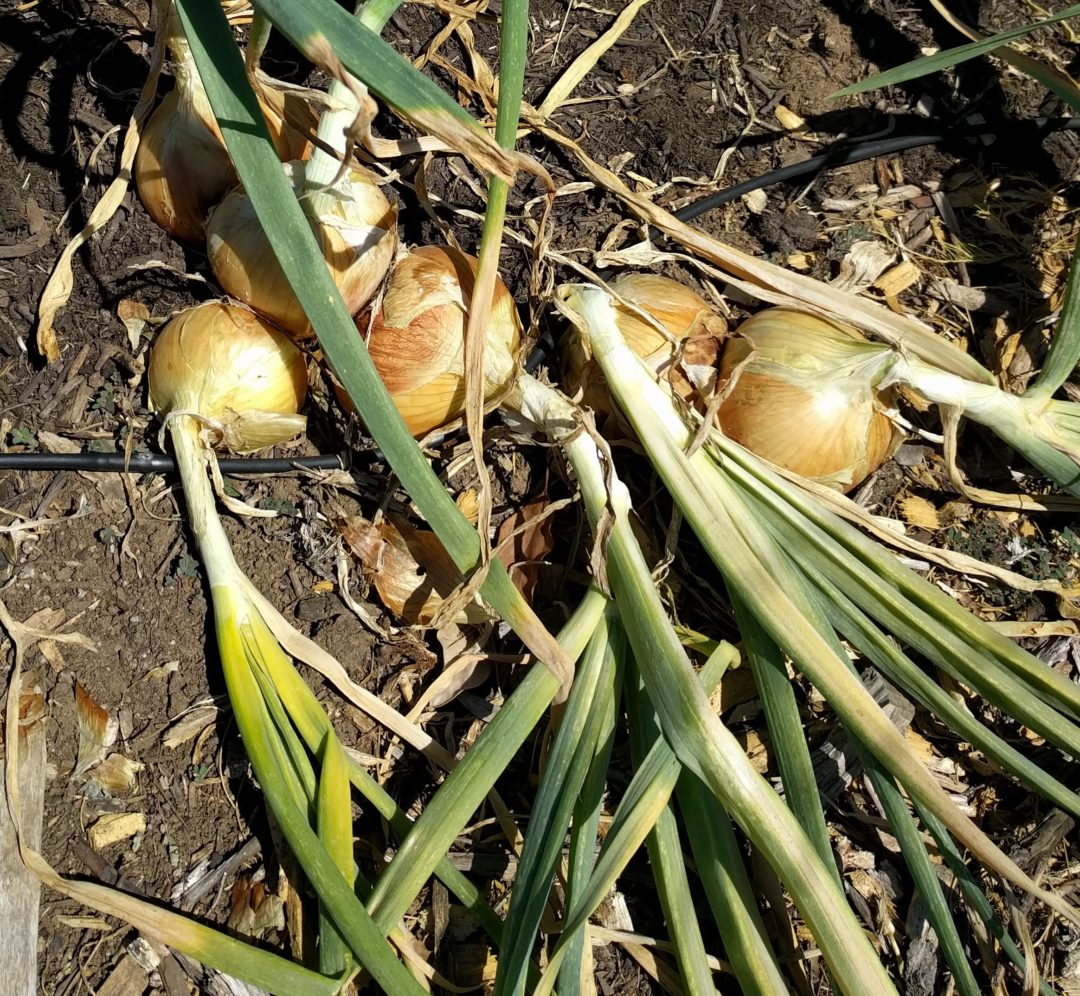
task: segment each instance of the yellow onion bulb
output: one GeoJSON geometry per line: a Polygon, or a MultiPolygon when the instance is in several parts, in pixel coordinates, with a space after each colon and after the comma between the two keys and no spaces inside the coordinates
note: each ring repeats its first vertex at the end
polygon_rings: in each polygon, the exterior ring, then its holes
{"type": "MultiPolygon", "coordinates": [[[[173,39],[172,45],[177,55],[176,86],[154,111],[142,135],[134,163],[134,175],[140,198],[154,221],[175,238],[194,243],[203,241],[208,212],[238,180],[207,98],[188,61],[187,47],[173,39]]],[[[276,151],[283,160],[307,158],[313,147],[307,135],[315,133],[316,113],[299,91],[283,90],[267,77],[253,82],[276,151]]]]}
{"type": "Polygon", "coordinates": [[[860,484],[892,453],[901,438],[885,411],[895,403],[895,392],[875,386],[886,371],[891,349],[868,342],[855,330],[809,314],[781,308],[770,308],[758,313],[742,324],[723,350],[720,371],[720,390],[725,393],[716,416],[723,433],[764,459],[804,477],[846,491],[860,484]]]}
{"type": "MultiPolygon", "coordinates": [[[[303,194],[309,199],[308,214],[329,269],[352,315],[360,311],[378,289],[392,260],[397,241],[395,212],[369,170],[353,167],[335,186],[303,194]]],[[[207,226],[207,247],[211,266],[219,282],[228,293],[279,325],[298,340],[311,336],[311,324],[291,288],[245,192],[237,186],[212,210],[207,226]]],[[[284,165],[298,197],[305,191],[305,163],[293,162],[284,165]]]]}
{"type": "MultiPolygon", "coordinates": [[[[372,359],[408,429],[419,437],[462,415],[465,407],[465,331],[477,264],[476,258],[448,246],[428,246],[415,249],[400,258],[391,271],[379,310],[373,317],[364,315],[357,321],[372,359]]],[[[490,401],[509,386],[515,373],[521,328],[513,298],[500,278],[494,288],[484,355],[485,398],[490,401]]],[[[351,409],[346,396],[338,392],[344,406],[351,409]]]]}
{"type": "Polygon", "coordinates": [[[673,359],[678,341],[702,335],[723,338],[727,331],[726,321],[694,290],[673,279],[645,272],[633,272],[622,276],[612,284],[613,291],[621,298],[647,313],[667,332],[667,336],[631,308],[615,300],[616,321],[626,342],[655,373],[665,361],[673,359]]]}
{"type": "MultiPolygon", "coordinates": [[[[655,375],[665,372],[678,392],[686,397],[692,390],[690,383],[671,367],[680,344],[692,339],[717,344],[727,334],[727,323],[698,292],[671,278],[644,272],[630,272],[612,282],[611,289],[618,296],[613,302],[616,323],[625,341],[655,375]],[[663,331],[628,304],[635,306],[652,318],[663,331]]],[[[601,373],[586,357],[579,337],[575,336],[566,352],[565,380],[572,391],[580,391],[582,403],[598,412],[611,411],[609,395],[601,373]]]]}
{"type": "Polygon", "coordinates": [[[198,242],[203,238],[207,212],[237,180],[229,157],[215,128],[210,127],[194,101],[178,86],[166,96],[153,113],[141,138],[134,164],[136,184],[141,200],[154,221],[171,235],[183,241],[198,242]]]}
{"type": "Polygon", "coordinates": [[[250,453],[287,440],[302,431],[306,420],[298,414],[306,397],[307,369],[304,354],[280,331],[251,311],[223,301],[211,301],[180,312],[167,323],[153,344],[148,370],[151,407],[165,413],[185,413],[199,416],[215,442],[222,442],[235,453],[250,453]]]}

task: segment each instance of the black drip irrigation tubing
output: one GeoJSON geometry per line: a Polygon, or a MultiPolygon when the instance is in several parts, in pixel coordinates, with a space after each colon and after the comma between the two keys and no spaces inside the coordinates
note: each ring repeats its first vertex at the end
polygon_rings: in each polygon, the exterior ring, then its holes
{"type": "MultiPolygon", "coordinates": [[[[983,127],[979,129],[927,131],[876,138],[833,149],[803,161],[786,166],[705,196],[674,212],[675,217],[684,223],[755,190],[874,158],[948,141],[979,138],[996,133],[983,127]]],[[[142,474],[171,474],[177,471],[175,460],[168,454],[134,453],[129,459],[122,454],[83,452],[71,454],[0,453],[0,472],[14,470],[107,472],[128,472],[142,474]]],[[[349,459],[341,454],[287,459],[273,458],[219,459],[221,472],[228,474],[282,474],[297,470],[349,469],[349,459]]],[[[555,348],[550,330],[544,330],[525,364],[526,372],[534,372],[555,348]]],[[[1080,118],[1036,118],[1029,121],[1044,134],[1061,130],[1080,130],[1080,118]]],[[[652,240],[662,237],[662,233],[650,227],[648,237],[652,240]]],[[[382,459],[378,450],[369,454],[372,459],[382,459]]]]}
{"type": "MultiPolygon", "coordinates": [[[[0,454],[0,472],[9,470],[56,471],[78,471],[102,473],[169,474],[177,471],[176,463],[172,455],[140,452],[134,453],[129,458],[119,453],[80,452],[68,454],[34,453],[0,454]]],[[[282,458],[223,458],[216,461],[223,474],[283,474],[300,469],[317,470],[346,470],[348,465],[345,457],[340,455],[321,455],[310,457],[282,458]]]]}

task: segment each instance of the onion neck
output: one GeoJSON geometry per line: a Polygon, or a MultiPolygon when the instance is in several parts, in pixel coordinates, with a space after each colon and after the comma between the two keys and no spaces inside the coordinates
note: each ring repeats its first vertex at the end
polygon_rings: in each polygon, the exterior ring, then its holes
{"type": "Polygon", "coordinates": [[[192,113],[214,134],[219,135],[213,111],[204,88],[181,23],[174,6],[170,12],[166,32],[166,42],[171,55],[177,94],[182,110],[192,113]]]}
{"type": "Polygon", "coordinates": [[[576,414],[576,407],[557,391],[528,374],[522,373],[502,404],[519,413],[542,430],[552,441],[560,443],[578,479],[587,512],[594,530],[603,510],[609,506],[616,515],[628,514],[631,506],[629,492],[619,478],[608,480],[604,467],[604,460],[593,438],[586,432],[581,431],[581,423],[576,414]]]}
{"type": "MultiPolygon", "coordinates": [[[[312,156],[305,166],[305,190],[309,192],[327,186],[336,177],[345,158],[347,144],[345,132],[355,119],[360,107],[352,88],[365,88],[361,82],[346,72],[345,81],[335,79],[328,90],[328,108],[320,118],[316,136],[319,141],[312,156]]],[[[355,15],[361,30],[370,30],[378,34],[397,8],[401,0],[378,0],[366,4],[358,3],[355,15]]]]}
{"type": "Polygon", "coordinates": [[[169,423],[174,452],[181,478],[192,531],[196,541],[210,588],[231,587],[239,570],[216,509],[216,500],[207,475],[207,457],[197,421],[189,416],[179,416],[169,423]]]}

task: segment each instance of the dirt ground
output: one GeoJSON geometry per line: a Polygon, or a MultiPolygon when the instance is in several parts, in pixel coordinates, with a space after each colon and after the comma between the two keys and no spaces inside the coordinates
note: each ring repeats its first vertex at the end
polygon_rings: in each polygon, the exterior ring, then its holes
{"type": "MultiPolygon", "coordinates": [[[[876,70],[960,41],[928,8],[831,0],[653,0],[553,120],[591,155],[670,207],[815,154],[834,138],[942,124],[958,136],[949,141],[768,189],[760,200],[741,199],[699,218],[698,225],[732,244],[830,280],[855,240],[872,234],[872,219],[860,207],[869,185],[920,188],[900,210],[925,210],[936,190],[957,190],[956,208],[922,250],[944,279],[969,293],[934,299],[924,282],[907,290],[909,307],[930,303],[945,329],[958,330],[993,368],[1009,334],[1016,378],[1036,364],[1049,293],[1060,286],[1078,206],[1078,132],[1039,135],[1032,119],[1060,110],[1036,84],[984,59],[953,72],[852,99],[828,100],[829,93],[876,70]],[[810,138],[787,134],[776,109],[803,117],[810,138]]],[[[102,879],[224,923],[236,879],[278,878],[270,829],[227,710],[207,628],[205,590],[172,478],[0,471],[3,516],[58,520],[30,532],[1,537],[0,598],[17,621],[50,609],[55,623],[89,636],[96,650],[64,645],[28,660],[47,698],[49,763],[43,852],[60,872],[102,879]],[[134,794],[105,798],[74,772],[77,757],[76,682],[120,722],[116,750],[141,765],[134,794]],[[96,852],[87,833],[102,815],[120,811],[143,813],[145,829],[96,852]],[[193,869],[214,867],[244,847],[245,860],[194,904],[180,898],[193,869]],[[187,717],[190,735],[172,747],[168,736],[187,717]]],[[[63,358],[46,366],[34,346],[35,307],[54,261],[112,179],[124,128],[145,77],[150,44],[144,3],[0,1],[0,451],[39,451],[71,441],[94,452],[158,449],[157,424],[146,408],[146,338],[132,342],[116,311],[122,302],[141,302],[158,318],[214,293],[203,253],[179,247],[154,225],[131,190],[113,220],[76,256],[74,291],[57,324],[63,358]]],[[[420,635],[377,640],[340,598],[329,528],[315,515],[369,514],[392,490],[377,463],[360,473],[354,489],[297,476],[233,481],[244,500],[280,510],[278,518],[227,520],[238,561],[272,602],[346,664],[353,678],[400,706],[433,678],[437,650],[420,635]]],[[[87,924],[78,904],[48,892],[41,907],[40,990],[53,996],[96,990],[116,968],[134,934],[124,926],[87,924]]],[[[614,10],[542,0],[533,4],[526,98],[536,105],[562,70],[611,23],[614,10]]],[[[594,188],[557,198],[552,248],[588,266],[605,239],[631,243],[641,235],[614,201],[594,188]]],[[[538,454],[493,442],[502,514],[514,501],[569,492],[538,454]]],[[[435,217],[471,249],[480,229],[467,215],[483,208],[456,161],[437,159],[427,167],[428,188],[443,199],[435,217]]],[[[514,679],[498,666],[490,679],[438,714],[437,733],[455,751],[514,679]]],[[[1004,560],[1019,521],[982,516],[933,537],[989,559],[1004,560]]],[[[425,51],[446,20],[434,7],[406,4],[391,22],[386,37],[411,56],[425,51]]],[[[929,452],[920,470],[894,464],[879,477],[872,499],[885,514],[895,512],[897,497],[944,480],[929,452]]],[[[1049,517],[1034,525],[1035,570],[1076,571],[1069,521],[1049,517]]],[[[626,954],[598,953],[598,977],[603,993],[653,992],[655,983],[626,954]]],[[[398,190],[406,241],[437,240],[438,226],[415,202],[415,163],[405,163],[398,190]]],[[[987,439],[968,433],[964,468],[980,485],[1001,487],[1010,469],[987,439]]],[[[292,454],[346,449],[342,417],[313,404],[309,437],[292,454]]],[[[322,693],[347,743],[375,756],[390,748],[386,738],[322,693]]],[[[956,11],[988,31],[1035,16],[1015,0],[988,0],[956,11]]],[[[525,250],[507,249],[505,277],[536,332],[548,321],[529,294],[525,250]]],[[[1034,596],[961,592],[973,605],[1040,620],[1053,608],[1034,596]]],[[[582,178],[570,156],[531,136],[522,146],[544,163],[559,187],[582,178]]],[[[406,807],[430,789],[426,767],[405,757],[390,784],[406,807]]],[[[166,959],[147,992],[186,993],[192,968],[166,959]]],[[[640,932],[664,927],[630,878],[626,891],[640,932]]],[[[301,81],[309,71],[275,44],[267,69],[301,81]]],[[[358,831],[378,862],[386,845],[379,821],[366,817],[358,831]]],[[[494,62],[494,30],[482,22],[475,26],[477,50],[494,62]]],[[[692,611],[722,624],[723,609],[698,591],[692,611]]],[[[477,840],[492,856],[494,893],[506,857],[497,840],[477,840]]],[[[520,783],[504,786],[506,800],[525,814],[529,803],[520,783]]],[[[574,564],[574,547],[565,539],[549,556],[554,564],[574,564]]],[[[450,65],[465,65],[466,54],[454,38],[442,50],[450,65]]],[[[435,454],[442,467],[461,449],[453,436],[435,454]]],[[[1080,53],[1074,44],[1056,53],[1075,75],[1080,53]]],[[[532,192],[516,192],[512,228],[532,192]]],[[[559,536],[573,536],[581,524],[569,513],[559,536]]],[[[984,813],[990,830],[1009,839],[1011,830],[984,813]]],[[[271,924],[259,936],[276,945],[284,935],[271,924]]],[[[453,90],[448,71],[433,64],[431,74],[453,90]]],[[[1022,811],[1014,836],[1031,823],[1022,811]]]]}

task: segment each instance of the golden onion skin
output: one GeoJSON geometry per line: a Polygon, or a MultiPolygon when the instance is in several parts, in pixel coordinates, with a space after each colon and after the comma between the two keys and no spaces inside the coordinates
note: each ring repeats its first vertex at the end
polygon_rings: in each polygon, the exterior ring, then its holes
{"type": "Polygon", "coordinates": [[[247,438],[234,439],[236,452],[250,452],[280,442],[297,434],[297,415],[304,403],[307,387],[307,364],[303,353],[279,330],[251,311],[223,301],[211,301],[188,309],[173,317],[158,334],[151,352],[149,367],[150,405],[159,412],[192,412],[211,420],[226,421],[244,415],[247,438]],[[279,427],[276,416],[284,416],[279,427]]]}
{"type": "MultiPolygon", "coordinates": [[[[154,111],[141,138],[134,164],[134,175],[141,200],[155,222],[175,238],[194,244],[204,240],[208,213],[239,181],[206,98],[194,89],[197,85],[178,78],[178,84],[154,111]]],[[[256,89],[270,134],[280,159],[307,159],[313,147],[306,134],[289,122],[299,122],[313,135],[317,121],[311,105],[299,93],[280,90],[270,82],[260,83],[256,89]]]]}
{"type": "MultiPolygon", "coordinates": [[[[352,316],[359,312],[378,289],[391,262],[397,242],[396,213],[368,170],[352,168],[338,186],[316,196],[323,210],[313,228],[329,268],[352,316]]],[[[206,229],[208,254],[213,272],[226,292],[268,318],[299,341],[312,337],[311,325],[283,271],[244,191],[236,186],[211,213],[206,229]]],[[[285,164],[296,190],[299,195],[303,182],[303,163],[285,164]]]]}
{"type": "MultiPolygon", "coordinates": [[[[696,291],[673,279],[645,272],[632,272],[619,277],[611,286],[619,297],[649,313],[676,341],[703,334],[723,338],[727,332],[727,323],[696,291]]],[[[656,371],[663,359],[670,359],[674,354],[675,346],[652,325],[631,309],[615,301],[616,321],[628,345],[656,371]]]]}
{"type": "Polygon", "coordinates": [[[845,361],[851,341],[869,345],[856,331],[812,315],[774,307],[761,312],[744,322],[723,350],[720,371],[720,391],[727,391],[716,416],[723,433],[760,457],[801,476],[848,492],[884,463],[901,438],[884,410],[893,404],[894,393],[873,388],[874,355],[868,353],[866,363],[845,361]]]}
{"type": "Polygon", "coordinates": [[[183,99],[180,89],[173,89],[154,111],[141,138],[134,164],[136,184],[141,200],[154,221],[173,237],[188,242],[203,240],[207,213],[237,181],[230,159],[218,135],[208,127],[190,102],[183,99]]]}
{"type": "MultiPolygon", "coordinates": [[[[391,271],[379,311],[370,321],[363,315],[356,324],[366,337],[370,356],[410,432],[420,437],[462,415],[465,405],[464,350],[467,311],[475,278],[477,259],[448,246],[428,246],[415,249],[400,258],[391,271]]],[[[522,332],[515,304],[505,284],[497,278],[494,290],[485,353],[485,397],[490,400],[508,387],[514,372],[522,332]]],[[[347,409],[349,401],[339,392],[347,409]]]]}

